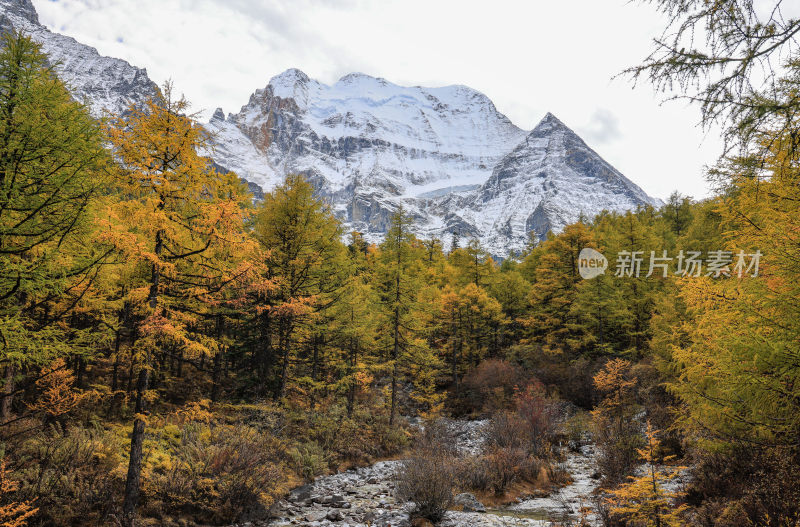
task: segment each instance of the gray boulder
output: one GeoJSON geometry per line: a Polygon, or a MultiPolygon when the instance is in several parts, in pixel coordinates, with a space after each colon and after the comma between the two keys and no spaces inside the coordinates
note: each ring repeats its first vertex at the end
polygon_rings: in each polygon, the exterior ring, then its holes
{"type": "Polygon", "coordinates": [[[309,522],[317,522],[321,521],[327,517],[327,511],[323,510],[313,510],[305,513],[305,520],[309,522]]]}
{"type": "Polygon", "coordinates": [[[454,501],[456,505],[461,507],[464,512],[485,512],[486,510],[485,506],[471,493],[462,493],[455,496],[454,501]]]}

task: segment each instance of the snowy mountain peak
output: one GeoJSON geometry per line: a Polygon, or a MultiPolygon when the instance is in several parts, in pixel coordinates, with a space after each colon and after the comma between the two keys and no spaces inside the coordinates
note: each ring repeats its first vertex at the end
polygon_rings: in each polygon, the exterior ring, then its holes
{"type": "Polygon", "coordinates": [[[336,84],[352,84],[360,82],[373,82],[385,85],[390,84],[385,79],[377,77],[372,76],[364,73],[358,72],[353,72],[340,77],[336,84]]]}
{"type": "Polygon", "coordinates": [[[271,78],[269,82],[269,85],[276,89],[282,87],[294,87],[298,84],[305,84],[309,82],[310,78],[302,71],[296,68],[291,68],[271,78]]]}
{"type": "Polygon", "coordinates": [[[99,117],[106,111],[119,114],[124,113],[132,105],[141,105],[144,101],[155,93],[158,88],[149,78],[145,70],[132,66],[124,60],[101,56],[95,48],[83,44],[70,37],[51,32],[39,22],[37,13],[30,0],[0,0],[0,32],[15,31],[24,32],[41,45],[41,49],[55,65],[56,72],[70,89],[77,100],[86,101],[92,113],[99,117]]]}
{"type": "Polygon", "coordinates": [[[313,82],[305,73],[300,70],[295,68],[291,68],[278,75],[271,78],[266,89],[271,90],[272,95],[284,99],[292,99],[299,105],[304,106],[308,103],[309,89],[309,84],[313,82]]]}
{"type": "Polygon", "coordinates": [[[495,255],[503,256],[523,248],[532,230],[539,238],[578,219],[580,214],[590,216],[604,209],[624,210],[655,202],[586,145],[579,136],[550,112],[530,132],[523,131],[497,110],[488,96],[461,84],[434,88],[400,86],[362,73],[347,74],[331,86],[315,81],[298,70],[289,70],[273,78],[265,90],[257,90],[240,112],[223,121],[213,118],[208,126],[216,135],[215,161],[268,191],[288,173],[303,173],[321,196],[326,197],[349,230],[359,230],[371,241],[380,240],[392,214],[401,204],[414,216],[420,236],[446,238],[451,231],[478,238],[495,255]]]}
{"type": "Polygon", "coordinates": [[[500,255],[522,250],[531,230],[538,238],[544,238],[549,231],[557,232],[583,215],[591,217],[602,210],[623,211],[646,205],[659,205],[659,201],[649,197],[644,191],[624,176],[589,147],[578,135],[552,114],[548,113],[530,134],[496,164],[490,177],[481,187],[470,193],[448,201],[446,205],[450,210],[449,225],[460,232],[479,237],[493,254],[500,255]]]}
{"type": "Polygon", "coordinates": [[[555,129],[562,129],[573,133],[575,133],[553,114],[551,112],[547,112],[545,116],[541,120],[532,131],[531,134],[535,134],[538,136],[548,133],[555,129]]]}
{"type": "MultiPolygon", "coordinates": [[[[211,135],[210,154],[219,169],[231,170],[249,182],[255,194],[273,189],[288,173],[303,173],[345,224],[345,231],[360,230],[369,241],[380,241],[394,211],[401,205],[414,216],[418,235],[448,239],[451,232],[477,237],[494,255],[505,256],[525,246],[530,230],[540,237],[577,219],[581,213],[590,216],[604,209],[624,210],[655,202],[584,143],[574,132],[549,112],[530,133],[517,127],[483,93],[462,85],[429,88],[401,86],[360,72],[346,75],[330,86],[312,79],[298,69],[290,69],[272,78],[266,87],[255,91],[237,114],[226,115],[218,108],[206,126],[211,135]]],[[[42,27],[30,0],[0,0],[0,31],[24,31],[41,44],[77,100],[86,100],[95,116],[107,111],[122,113],[132,104],[140,105],[158,89],[143,70],[118,59],[102,56],[93,48],[42,27]]]]}

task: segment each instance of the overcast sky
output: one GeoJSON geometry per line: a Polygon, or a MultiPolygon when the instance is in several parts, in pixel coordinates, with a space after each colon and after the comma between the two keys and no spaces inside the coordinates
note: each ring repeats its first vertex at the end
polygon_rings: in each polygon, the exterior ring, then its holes
{"type": "Polygon", "coordinates": [[[236,113],[255,89],[264,87],[271,77],[293,66],[327,84],[350,72],[362,72],[403,85],[441,86],[461,83],[482,91],[519,127],[531,130],[548,110],[579,133],[604,158],[653,196],[664,198],[673,190],[699,198],[709,194],[702,167],[714,161],[721,148],[717,133],[706,134],[698,125],[699,111],[679,101],[663,104],[647,83],[634,88],[628,80],[611,78],[625,68],[641,61],[650,50],[650,39],[661,31],[664,22],[651,7],[622,0],[516,1],[416,0],[33,0],[43,25],[97,48],[102,54],[119,57],[147,70],[151,78],[159,84],[169,78],[207,118],[216,107],[236,113]]]}

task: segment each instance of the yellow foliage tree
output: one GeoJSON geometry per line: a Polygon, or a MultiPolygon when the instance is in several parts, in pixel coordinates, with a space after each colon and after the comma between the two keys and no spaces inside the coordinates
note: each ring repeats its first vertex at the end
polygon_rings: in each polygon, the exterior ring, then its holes
{"type": "Polygon", "coordinates": [[[636,463],[636,449],[640,442],[636,422],[634,418],[637,410],[635,398],[635,388],[637,381],[631,374],[631,362],[617,358],[608,361],[602,370],[595,375],[593,380],[595,387],[604,397],[600,404],[592,411],[595,440],[599,452],[598,463],[601,471],[607,480],[615,482],[630,472],[636,463]]]}
{"type": "Polygon", "coordinates": [[[99,263],[108,255],[93,242],[92,213],[105,184],[109,157],[103,146],[101,129],[85,107],[73,100],[66,86],[60,81],[37,43],[27,36],[9,30],[0,39],[0,373],[0,424],[9,423],[16,384],[28,368],[39,369],[57,357],[75,353],[84,344],[72,340],[73,335],[60,324],[73,311],[74,305],[94,280],[99,263]]]}
{"type": "Polygon", "coordinates": [[[587,226],[582,223],[568,225],[559,235],[552,235],[545,241],[534,248],[523,263],[523,268],[533,268],[533,282],[529,295],[530,309],[527,316],[521,318],[521,322],[528,331],[529,341],[541,344],[543,350],[547,353],[557,354],[568,350],[567,342],[571,334],[570,326],[578,319],[571,311],[577,292],[577,284],[581,281],[577,267],[579,253],[583,248],[595,246],[593,235],[587,226]]]}
{"type": "Polygon", "coordinates": [[[244,230],[246,193],[235,174],[217,172],[208,158],[198,155],[198,149],[206,146],[206,132],[186,111],[189,105],[185,99],[173,97],[171,84],[166,83],[162,92],[147,102],[144,108],[132,107],[126,116],[119,118],[108,131],[112,150],[120,165],[118,180],[118,198],[109,204],[103,232],[106,241],[115,245],[135,271],[129,274],[128,300],[136,306],[138,322],[133,347],[139,367],[135,413],[128,472],[123,505],[123,524],[130,526],[134,524],[139,492],[145,422],[145,406],[154,354],[166,350],[178,350],[182,356],[211,356],[219,351],[219,340],[201,330],[209,309],[218,303],[227,285],[248,272],[249,263],[235,255],[249,252],[250,244],[244,230]]]}
{"type": "Polygon", "coordinates": [[[470,281],[465,287],[455,290],[448,285],[443,289],[438,300],[436,319],[438,327],[437,336],[448,344],[445,347],[451,372],[453,387],[458,390],[460,377],[466,363],[475,366],[491,351],[497,349],[499,330],[506,320],[499,302],[488,295],[487,291],[470,281]]]}
{"type": "MultiPolygon", "coordinates": [[[[630,477],[631,481],[611,491],[609,501],[612,513],[624,519],[626,525],[633,527],[680,527],[685,525],[680,515],[688,508],[686,504],[675,505],[674,501],[681,496],[678,492],[666,490],[665,484],[677,476],[679,467],[669,473],[658,469],[657,462],[657,452],[660,445],[657,434],[648,421],[646,433],[647,441],[646,447],[637,451],[645,463],[646,473],[639,477],[630,477]]],[[[662,461],[668,461],[675,456],[665,456],[662,461]]]]}
{"type": "MultiPolygon", "coordinates": [[[[701,432],[701,436],[718,444],[734,444],[744,441],[755,445],[772,444],[796,446],[800,440],[800,361],[800,267],[800,168],[800,154],[796,134],[769,131],[762,135],[761,161],[757,164],[746,158],[734,160],[718,170],[729,186],[728,194],[715,205],[726,229],[725,240],[730,256],[729,279],[700,278],[681,282],[680,294],[692,323],[683,326],[688,336],[683,342],[675,342],[671,350],[672,364],[678,378],[670,387],[687,405],[686,427],[701,432]]],[[[800,84],[797,79],[793,94],[800,84]]]]}
{"type": "Polygon", "coordinates": [[[76,407],[85,396],[85,393],[78,392],[74,388],[75,378],[72,371],[66,368],[66,364],[63,358],[58,358],[51,365],[43,370],[41,376],[36,382],[36,386],[41,393],[34,403],[27,405],[28,409],[34,412],[43,412],[51,416],[63,415],[76,407]]]}
{"type": "MultiPolygon", "coordinates": [[[[274,281],[274,288],[264,307],[268,322],[274,330],[280,373],[274,393],[276,401],[284,398],[293,375],[292,364],[297,362],[294,356],[298,342],[304,337],[310,340],[317,337],[315,325],[322,308],[330,306],[332,294],[342,285],[342,272],[345,267],[345,248],[341,240],[341,227],[326,203],[314,195],[313,188],[302,175],[289,174],[283,183],[266,195],[255,216],[254,235],[265,251],[269,278],[274,281]]],[[[312,342],[311,346],[318,350],[319,342],[312,342]]]]}

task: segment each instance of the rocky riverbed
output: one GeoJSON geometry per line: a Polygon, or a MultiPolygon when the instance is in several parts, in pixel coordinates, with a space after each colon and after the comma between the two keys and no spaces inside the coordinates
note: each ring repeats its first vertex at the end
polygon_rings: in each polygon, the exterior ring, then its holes
{"type": "MultiPolygon", "coordinates": [[[[295,489],[286,499],[279,502],[274,509],[274,518],[268,525],[275,527],[298,525],[312,526],[397,527],[410,525],[412,504],[399,501],[395,496],[395,473],[401,461],[381,461],[371,466],[350,470],[329,476],[319,477],[314,482],[295,489]]],[[[481,512],[450,511],[440,525],[447,527],[479,527],[524,526],[545,527],[551,525],[550,519],[576,518],[582,506],[588,505],[588,498],[598,482],[591,477],[597,472],[594,465],[594,449],[585,445],[580,451],[568,453],[563,467],[571,474],[572,483],[556,491],[549,497],[524,500],[506,508],[481,512]]],[[[486,421],[450,421],[457,448],[465,455],[479,454],[483,444],[486,421]]]]}

